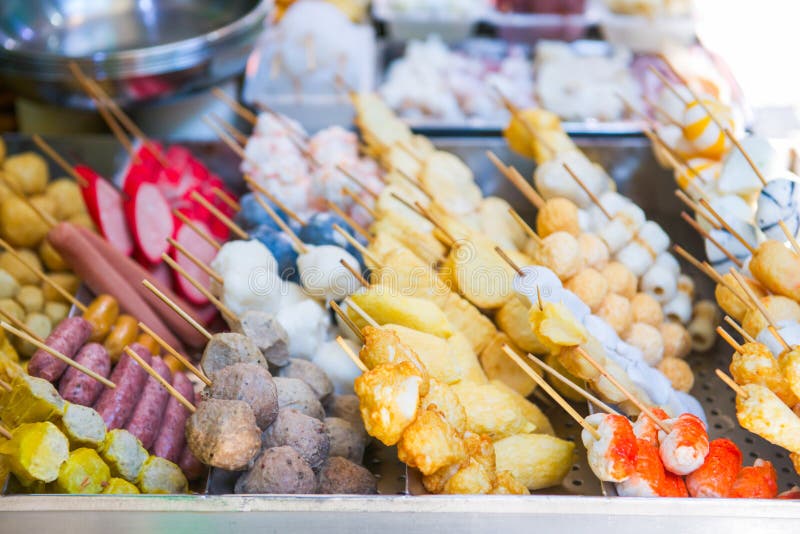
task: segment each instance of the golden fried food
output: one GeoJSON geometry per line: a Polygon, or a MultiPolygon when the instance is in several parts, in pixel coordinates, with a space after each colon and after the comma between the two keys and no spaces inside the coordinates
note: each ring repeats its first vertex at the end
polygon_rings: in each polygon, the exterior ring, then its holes
{"type": "Polygon", "coordinates": [[[800,399],[800,350],[794,348],[793,350],[785,351],[778,356],[778,361],[781,373],[791,389],[792,393],[800,399]]]}
{"type": "Polygon", "coordinates": [[[447,341],[448,353],[452,359],[456,362],[461,371],[462,381],[478,384],[487,383],[488,379],[481,365],[475,352],[466,336],[460,332],[456,332],[447,341]]]}
{"type": "Polygon", "coordinates": [[[737,395],[736,400],[737,418],[741,426],[769,441],[790,451],[800,451],[800,418],[777,396],[765,386],[757,384],[745,384],[741,386],[747,396],[737,395]]]}
{"type": "MultiPolygon", "coordinates": [[[[787,297],[779,295],[767,295],[760,299],[767,312],[771,319],[777,323],[784,321],[791,321],[800,322],[800,304],[793,300],[787,297]]],[[[759,310],[755,308],[751,308],[745,315],[741,325],[746,332],[752,336],[756,336],[763,330],[769,326],[766,320],[759,310]]]]}
{"type": "Polygon", "coordinates": [[[495,442],[495,448],[497,467],[498,472],[507,471],[519,482],[532,491],[561,484],[572,465],[573,457],[574,443],[544,434],[517,434],[495,442]]]}
{"type": "Polygon", "coordinates": [[[421,400],[420,407],[423,410],[430,409],[434,409],[443,414],[447,421],[458,433],[462,433],[466,431],[466,413],[457,396],[453,390],[447,385],[431,377],[428,392],[421,400]]]}
{"type": "Polygon", "coordinates": [[[490,493],[494,485],[494,472],[490,473],[483,465],[474,459],[470,458],[455,474],[448,479],[444,486],[443,494],[486,494],[490,493]]]}
{"type": "Polygon", "coordinates": [[[480,229],[484,235],[490,236],[499,246],[509,250],[517,250],[522,248],[528,239],[525,232],[517,221],[511,215],[509,211],[511,207],[507,201],[501,198],[493,196],[483,198],[479,208],[480,229]]]}
{"type": "Polygon", "coordinates": [[[598,271],[593,268],[584,268],[574,276],[565,282],[564,287],[577,295],[592,311],[596,311],[600,307],[608,292],[608,283],[604,276],[598,271]]]}
{"type": "Polygon", "coordinates": [[[577,239],[567,232],[560,231],[551,234],[544,238],[535,248],[532,255],[534,262],[550,269],[558,276],[560,280],[565,281],[577,274],[583,262],[577,239]]]}
{"type": "Polygon", "coordinates": [[[760,244],[750,261],[749,268],[754,277],[769,290],[774,293],[788,297],[796,301],[800,299],[800,257],[792,250],[786,247],[783,243],[773,240],[768,240],[760,244]]]}
{"type": "Polygon", "coordinates": [[[689,392],[694,384],[694,376],[690,366],[686,361],[676,358],[665,358],[659,362],[657,367],[670,381],[673,388],[679,391],[689,392]]]}
{"type": "Polygon", "coordinates": [[[529,495],[530,491],[514,477],[512,473],[508,471],[499,471],[496,475],[495,483],[490,494],[519,495],[529,495]]]}
{"type": "Polygon", "coordinates": [[[766,346],[760,343],[745,343],[742,347],[742,353],[734,352],[729,369],[735,381],[740,385],[749,384],[758,384],[766,387],[774,393],[786,404],[791,407],[798,403],[798,397],[793,393],[791,385],[784,375],[778,361],[772,354],[766,346]]]}
{"type": "Polygon", "coordinates": [[[645,323],[658,328],[664,320],[664,315],[660,304],[650,294],[639,292],[630,301],[631,305],[632,317],[633,322],[645,323]]]}
{"type": "Polygon", "coordinates": [[[521,298],[512,297],[495,313],[495,321],[498,328],[510,338],[513,343],[523,351],[538,354],[547,352],[548,348],[537,336],[532,330],[529,318],[529,307],[524,304],[521,298]]]}
{"type": "Polygon", "coordinates": [[[417,468],[425,475],[429,475],[446,466],[461,462],[466,458],[466,454],[463,442],[459,434],[448,422],[443,414],[434,409],[427,409],[420,412],[416,419],[405,429],[400,440],[397,445],[398,458],[408,466],[417,468]]]}
{"type": "Polygon", "coordinates": [[[623,336],[624,341],[640,349],[644,360],[649,366],[655,366],[662,360],[664,351],[664,343],[660,331],[656,327],[643,323],[632,323],[623,336]]]}
{"type": "Polygon", "coordinates": [[[480,363],[489,380],[502,382],[525,397],[530,394],[537,388],[537,383],[519,369],[517,365],[510,359],[503,350],[503,345],[509,345],[518,353],[522,352],[517,348],[506,334],[502,332],[497,332],[493,339],[480,355],[480,363]]]}
{"type": "Polygon", "coordinates": [[[4,390],[0,396],[0,419],[7,428],[14,428],[24,423],[29,423],[45,421],[56,421],[64,414],[65,402],[51,383],[46,380],[26,374],[17,378],[12,384],[12,388],[9,392],[4,390]]]}
{"type": "MultiPolygon", "coordinates": [[[[604,347],[595,337],[590,335],[584,343],[579,346],[572,346],[564,347],[555,355],[559,365],[552,366],[560,372],[564,370],[567,377],[575,376],[578,380],[576,382],[595,380],[599,375],[599,371],[584,357],[579,349],[581,349],[586,352],[598,362],[603,363],[606,359],[606,355],[604,347]]],[[[548,360],[548,365],[551,365],[548,360]]]]}
{"type": "Polygon", "coordinates": [[[497,380],[492,380],[491,384],[508,395],[509,401],[515,404],[521,411],[526,419],[536,427],[533,432],[555,435],[554,430],[549,420],[539,407],[501,381],[497,380]]]}
{"type": "MultiPolygon", "coordinates": [[[[386,363],[398,363],[405,361],[412,363],[421,375],[427,379],[427,372],[416,352],[407,345],[401,342],[397,334],[389,329],[367,326],[362,329],[362,334],[364,338],[364,344],[358,355],[367,368],[372,369],[386,363]]],[[[427,391],[427,384],[423,383],[423,393],[427,391]]]]}
{"type": "Polygon", "coordinates": [[[513,115],[507,127],[503,130],[503,134],[512,150],[526,157],[532,157],[540,164],[552,158],[560,151],[576,149],[576,147],[572,140],[563,131],[559,117],[555,114],[540,108],[530,108],[513,115]],[[531,128],[535,131],[536,135],[531,135],[531,128]]]}
{"type": "MultiPolygon", "coordinates": [[[[580,394],[568,386],[558,378],[546,372],[547,379],[551,386],[563,397],[576,402],[580,402],[583,398],[580,394]]],[[[554,369],[570,381],[583,387],[585,385],[579,377],[573,375],[562,365],[558,355],[555,353],[547,353],[544,359],[545,363],[554,369]]],[[[561,352],[571,349],[571,347],[565,347],[561,352]]]]}
{"type": "Polygon", "coordinates": [[[490,242],[483,239],[473,239],[469,241],[460,241],[451,250],[449,256],[454,271],[452,277],[457,286],[458,292],[478,308],[489,309],[498,309],[513,295],[512,282],[515,273],[511,267],[507,265],[494,249],[494,245],[490,242]]]}
{"type": "Polygon", "coordinates": [[[443,493],[447,482],[460,468],[461,464],[453,464],[442,468],[433,474],[421,477],[423,485],[428,492],[435,494],[443,493]]]}
{"type": "Polygon", "coordinates": [[[508,394],[493,384],[484,384],[480,385],[464,383],[452,386],[467,415],[467,430],[479,434],[487,434],[494,439],[499,439],[506,436],[522,432],[530,432],[535,429],[534,425],[526,419],[525,415],[519,407],[508,402],[508,394]]]}
{"type": "Polygon", "coordinates": [[[617,293],[609,293],[603,301],[601,305],[595,313],[603,319],[614,329],[617,334],[621,336],[628,330],[632,323],[633,317],[630,301],[626,298],[617,293]]]}
{"type": "Polygon", "coordinates": [[[628,299],[632,299],[637,294],[638,281],[636,276],[624,265],[616,261],[610,261],[600,272],[606,279],[609,285],[609,291],[615,293],[628,299]]]}
{"type": "Polygon", "coordinates": [[[398,325],[388,324],[382,328],[395,333],[399,339],[400,343],[409,348],[417,355],[430,376],[444,383],[450,384],[458,382],[465,378],[466,369],[462,367],[461,362],[450,350],[448,341],[436,336],[398,325]]]}
{"type": "Polygon", "coordinates": [[[419,215],[411,215],[417,218],[412,221],[392,213],[375,220],[370,227],[370,231],[376,234],[384,233],[390,235],[414,253],[429,265],[434,265],[444,256],[446,249],[431,233],[418,225],[419,215]]]}
{"type": "Polygon", "coordinates": [[[605,242],[594,234],[588,233],[583,233],[578,236],[578,243],[584,266],[593,268],[601,271],[605,268],[609,261],[609,252],[608,247],[605,242]]]}
{"type": "Polygon", "coordinates": [[[589,336],[585,328],[573,315],[569,309],[563,303],[545,302],[541,310],[538,306],[532,306],[529,312],[529,319],[531,328],[543,344],[548,348],[548,352],[556,353],[561,347],[579,345],[585,342],[589,336]]]}
{"type": "Polygon", "coordinates": [[[538,212],[536,218],[536,227],[539,237],[544,238],[556,232],[562,231],[570,234],[577,238],[580,233],[580,228],[578,214],[578,208],[571,200],[561,197],[549,198],[538,212]]]}
{"type": "MultiPolygon", "coordinates": [[[[448,337],[453,333],[453,329],[445,315],[437,305],[430,300],[402,295],[391,288],[372,284],[369,288],[363,288],[350,296],[351,300],[368,314],[379,324],[393,323],[444,338],[448,337]]],[[[366,321],[355,311],[349,308],[347,313],[359,327],[366,326],[366,321]]]]}
{"type": "Polygon", "coordinates": [[[442,310],[453,328],[467,337],[475,353],[482,352],[497,331],[494,325],[488,317],[482,313],[471,303],[454,292],[447,292],[440,305],[442,310]]]}
{"type": "Polygon", "coordinates": [[[684,358],[691,352],[691,339],[689,334],[685,327],[679,323],[674,321],[666,321],[659,326],[659,330],[661,334],[664,345],[664,358],[684,358]]]}
{"type": "Polygon", "coordinates": [[[55,489],[57,493],[76,494],[100,494],[111,478],[110,469],[94,449],[86,448],[78,448],[70,453],[69,457],[61,466],[58,477],[55,482],[55,489]]]}
{"type": "Polygon", "coordinates": [[[11,439],[0,442],[0,456],[4,457],[9,470],[23,486],[28,487],[38,482],[50,483],[58,478],[60,467],[69,458],[69,444],[67,439],[52,422],[36,422],[23,424],[13,429],[11,439]]]}
{"type": "MultiPolygon", "coordinates": [[[[749,304],[741,299],[747,299],[745,294],[734,277],[731,273],[725,273],[722,277],[724,284],[717,284],[715,287],[715,297],[716,301],[726,314],[730,316],[738,322],[742,322],[749,308],[749,304]],[[732,292],[728,287],[733,287],[738,293],[732,292]]],[[[765,294],[761,286],[755,283],[748,282],[748,284],[758,298],[763,298],[765,294]]]]}
{"type": "Polygon", "coordinates": [[[389,446],[396,444],[406,429],[417,416],[421,395],[420,391],[423,379],[416,367],[409,362],[403,361],[395,364],[382,364],[364,373],[355,380],[354,390],[359,399],[361,416],[368,434],[389,446]]]}

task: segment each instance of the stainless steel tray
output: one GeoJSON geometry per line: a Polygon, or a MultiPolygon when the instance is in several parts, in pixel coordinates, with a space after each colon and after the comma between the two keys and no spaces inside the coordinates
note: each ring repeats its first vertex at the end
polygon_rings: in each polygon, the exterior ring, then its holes
{"type": "MultiPolygon", "coordinates": [[[[273,496],[269,495],[249,496],[217,495],[195,496],[8,496],[0,498],[0,532],[29,532],[34,529],[85,530],[92,532],[132,532],[172,530],[199,532],[266,527],[272,532],[292,528],[305,531],[348,532],[361,528],[391,532],[431,532],[434,528],[470,532],[495,528],[513,531],[532,526],[543,531],[638,533],[644,529],[655,532],[707,532],[711,528],[736,532],[789,530],[800,518],[800,506],[790,501],[675,499],[639,499],[600,497],[600,486],[585,464],[582,447],[578,445],[573,469],[562,487],[545,490],[551,495],[515,496],[401,496],[405,483],[402,470],[394,470],[396,459],[389,452],[371,467],[381,475],[381,495],[371,497],[273,496]]],[[[680,209],[673,196],[672,176],[654,163],[647,140],[639,138],[578,139],[588,156],[604,165],[617,180],[620,190],[635,199],[651,218],[669,230],[674,240],[696,254],[701,251],[701,242],[679,218],[680,209]]],[[[778,471],[781,491],[799,481],[783,451],[741,429],[736,422],[732,393],[713,375],[713,368],[728,366],[731,352],[720,342],[708,354],[693,354],[689,360],[696,372],[695,394],[707,410],[711,437],[731,437],[742,449],[748,462],[757,456],[771,460],[778,471]]],[[[504,197],[530,221],[534,210],[492,167],[484,155],[487,148],[528,176],[534,164],[509,152],[502,138],[436,139],[437,146],[460,155],[475,172],[484,193],[504,197]]],[[[110,176],[124,158],[124,153],[112,138],[96,136],[49,140],[69,161],[84,161],[110,176]]],[[[242,188],[236,157],[219,143],[186,143],[230,184],[242,188]]],[[[559,410],[538,400],[563,438],[578,440],[578,428],[559,410]]],[[[11,153],[32,147],[27,137],[13,136],[5,138],[11,153]]],[[[711,296],[712,285],[690,270],[700,295],[711,296]]]]}

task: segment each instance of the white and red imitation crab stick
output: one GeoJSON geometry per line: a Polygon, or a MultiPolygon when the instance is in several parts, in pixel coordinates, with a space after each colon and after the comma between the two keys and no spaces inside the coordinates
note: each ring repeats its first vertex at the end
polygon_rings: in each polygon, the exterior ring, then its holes
{"type": "Polygon", "coordinates": [[[662,491],[666,481],[666,473],[658,451],[658,447],[648,440],[640,438],[636,441],[637,452],[634,470],[627,479],[617,484],[616,488],[619,495],[629,497],[655,497],[662,496],[662,491]]]}
{"type": "MultiPolygon", "coordinates": [[[[636,437],[641,440],[645,440],[657,448],[659,445],[658,435],[660,430],[657,423],[651,417],[641,412],[633,425],[633,430],[636,437]]],[[[661,421],[669,419],[669,416],[663,409],[656,407],[650,409],[653,415],[657,416],[661,421]]]]}
{"type": "Polygon", "coordinates": [[[728,497],[742,467],[742,454],[738,447],[730,440],[722,438],[711,441],[709,445],[709,452],[705,459],[703,465],[686,477],[686,484],[690,497],[712,497],[721,498],[728,497]]]}
{"type": "Polygon", "coordinates": [[[702,466],[705,459],[709,452],[709,442],[705,424],[696,415],[685,413],[676,418],[665,421],[666,426],[670,429],[669,433],[659,431],[659,451],[665,467],[670,472],[680,475],[687,475],[702,466]]]}
{"type": "Polygon", "coordinates": [[[637,443],[630,421],[624,416],[613,414],[593,414],[586,418],[587,423],[595,427],[600,437],[598,441],[585,429],[581,433],[583,443],[586,448],[589,465],[599,480],[607,482],[623,482],[634,473],[636,466],[637,443]]]}

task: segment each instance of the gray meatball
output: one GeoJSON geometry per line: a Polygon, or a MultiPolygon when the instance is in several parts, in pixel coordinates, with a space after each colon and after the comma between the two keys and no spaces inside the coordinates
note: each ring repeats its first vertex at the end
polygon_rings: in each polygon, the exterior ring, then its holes
{"type": "Polygon", "coordinates": [[[317,491],[322,494],[377,494],[377,482],[374,476],[365,468],[341,457],[330,457],[323,465],[317,476],[318,484],[317,491]]]}
{"type": "Polygon", "coordinates": [[[314,472],[305,460],[293,449],[287,446],[282,446],[264,450],[256,459],[252,468],[243,474],[236,483],[234,491],[238,494],[272,493],[277,494],[311,494],[316,492],[316,482],[314,472]]]}
{"type": "Polygon", "coordinates": [[[277,388],[269,371],[261,365],[250,363],[236,363],[210,374],[212,385],[203,390],[203,397],[230,400],[239,400],[247,402],[255,414],[257,425],[264,431],[276,418],[279,410],[277,388]]]}
{"type": "Polygon", "coordinates": [[[316,395],[319,400],[323,403],[333,392],[333,383],[324,371],[318,366],[310,361],[296,358],[291,358],[286,366],[282,367],[278,372],[278,376],[288,378],[294,378],[302,380],[309,385],[316,395]]]}
{"type": "Polygon", "coordinates": [[[308,384],[299,379],[292,378],[274,377],[274,381],[277,387],[278,393],[278,400],[280,409],[289,408],[295,409],[305,414],[320,420],[324,419],[325,413],[322,405],[313,391],[308,384]]]}
{"type": "Polygon", "coordinates": [[[289,361],[288,336],[286,331],[273,315],[266,312],[251,310],[242,314],[233,330],[250,338],[262,353],[267,361],[271,364],[279,367],[285,365],[289,361]]]}
{"type": "Polygon", "coordinates": [[[329,417],[324,420],[325,430],[330,442],[330,446],[329,455],[343,457],[355,463],[362,464],[366,441],[364,434],[352,425],[349,421],[335,417],[329,417]]]}
{"type": "Polygon", "coordinates": [[[294,409],[281,409],[275,421],[262,435],[263,444],[264,448],[268,448],[284,446],[289,446],[296,450],[312,468],[317,468],[327,459],[330,447],[330,442],[325,430],[325,425],[319,420],[308,416],[294,409]]]}
{"type": "Polygon", "coordinates": [[[242,362],[258,364],[268,368],[266,360],[261,352],[249,338],[237,333],[226,333],[214,334],[204,349],[201,365],[207,375],[233,364],[242,362]]]}
{"type": "Polygon", "coordinates": [[[257,425],[253,411],[245,401],[232,400],[210,399],[200,403],[195,411],[186,423],[185,429],[187,444],[192,453],[204,464],[229,470],[244,470],[258,453],[261,445],[261,432],[257,425]]]}
{"type": "Polygon", "coordinates": [[[335,417],[343,419],[351,423],[356,430],[366,438],[367,434],[361,416],[359,408],[359,401],[356,395],[348,394],[350,395],[332,395],[326,405],[326,412],[329,417],[335,417]]]}

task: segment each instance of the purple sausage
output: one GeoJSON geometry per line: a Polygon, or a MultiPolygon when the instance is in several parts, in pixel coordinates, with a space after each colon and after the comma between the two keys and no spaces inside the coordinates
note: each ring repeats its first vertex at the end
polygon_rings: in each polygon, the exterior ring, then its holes
{"type": "MultiPolygon", "coordinates": [[[[160,430],[151,451],[153,455],[164,458],[174,463],[178,463],[185,444],[185,423],[191,413],[178,401],[174,397],[170,396],[163,414],[160,430]]],[[[188,400],[193,403],[194,393],[191,381],[181,372],[176,372],[173,378],[172,386],[188,400]]]]}
{"type": "MultiPolygon", "coordinates": [[[[168,392],[161,383],[151,376],[149,376],[139,399],[125,427],[128,431],[139,439],[145,449],[149,449],[155,440],[161,426],[162,416],[170,396],[168,392]]],[[[172,379],[170,370],[160,357],[154,356],[150,364],[157,373],[169,383],[172,379]]]]}
{"type": "MultiPolygon", "coordinates": [[[[108,430],[122,428],[128,420],[141,394],[148,377],[147,373],[124,351],[111,374],[110,380],[116,384],[116,388],[104,388],[94,406],[95,410],[100,414],[106,424],[108,430]]],[[[143,346],[137,343],[133,343],[129,347],[138,354],[145,362],[150,363],[152,357],[149,351],[143,346]]]]}
{"type": "MultiPolygon", "coordinates": [[[[104,387],[102,383],[70,366],[62,376],[59,383],[59,392],[64,399],[74,404],[90,407],[94,404],[104,387]]],[[[83,365],[100,375],[107,378],[111,370],[111,359],[103,346],[97,343],[88,343],[82,347],[73,360],[83,365]]]]}
{"type": "Polygon", "coordinates": [[[181,469],[188,480],[193,481],[199,479],[206,471],[207,467],[196,458],[187,445],[186,445],[181,453],[178,465],[181,469]]]}
{"type": "MultiPolygon", "coordinates": [[[[68,317],[61,321],[45,340],[44,344],[72,359],[78,351],[89,338],[92,332],[92,324],[80,317],[68,317]]],[[[28,365],[28,374],[47,380],[52,383],[56,382],[66,370],[67,364],[39,348],[33,355],[28,365]]]]}

